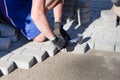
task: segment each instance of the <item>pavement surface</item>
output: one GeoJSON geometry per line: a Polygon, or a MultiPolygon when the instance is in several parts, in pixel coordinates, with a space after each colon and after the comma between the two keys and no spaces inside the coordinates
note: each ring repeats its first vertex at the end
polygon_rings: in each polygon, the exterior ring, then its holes
{"type": "Polygon", "coordinates": [[[40,63],[35,64],[33,67],[28,70],[21,69],[17,69],[10,74],[6,76],[2,76],[0,79],[1,80],[120,80],[120,67],[119,69],[120,63],[120,54],[114,52],[102,51],[90,50],[85,54],[79,55],[81,54],[73,54],[62,52],[58,53],[56,56],[52,57],[51,57],[40,63]]]}

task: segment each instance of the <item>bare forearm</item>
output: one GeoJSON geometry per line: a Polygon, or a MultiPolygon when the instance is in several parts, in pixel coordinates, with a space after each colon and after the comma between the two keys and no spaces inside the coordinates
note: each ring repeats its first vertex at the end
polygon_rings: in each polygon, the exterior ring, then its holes
{"type": "Polygon", "coordinates": [[[38,28],[48,39],[52,39],[54,36],[54,35],[47,20],[46,15],[45,2],[45,0],[33,0],[32,4],[32,8],[31,12],[32,18],[34,22],[38,28]]]}
{"type": "Polygon", "coordinates": [[[48,39],[52,39],[54,36],[54,35],[51,29],[46,17],[43,13],[39,13],[39,15],[35,15],[34,18],[33,18],[35,23],[38,28],[48,39]]]}

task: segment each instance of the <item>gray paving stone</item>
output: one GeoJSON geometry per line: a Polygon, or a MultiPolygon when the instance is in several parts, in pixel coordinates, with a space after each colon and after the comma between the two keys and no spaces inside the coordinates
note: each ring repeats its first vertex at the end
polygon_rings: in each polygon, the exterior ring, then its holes
{"type": "Polygon", "coordinates": [[[91,31],[85,31],[83,34],[83,38],[90,37],[91,37],[92,33],[91,31]]]}
{"type": "Polygon", "coordinates": [[[120,41],[116,41],[116,43],[115,52],[116,52],[120,53],[120,41]]]}
{"type": "Polygon", "coordinates": [[[2,60],[0,60],[0,68],[3,74],[6,75],[7,75],[14,70],[14,62],[10,61],[2,60]]]}
{"type": "Polygon", "coordinates": [[[21,53],[23,54],[21,55],[29,55],[35,57],[35,59],[38,61],[36,62],[41,62],[47,58],[48,56],[47,52],[43,50],[32,48],[31,49],[27,49],[21,53]]]}
{"type": "Polygon", "coordinates": [[[58,50],[53,44],[51,41],[46,41],[48,42],[44,42],[44,44],[41,48],[41,50],[44,50],[48,52],[46,53],[50,54],[48,55],[52,57],[53,56],[58,52],[58,50]]]}
{"type": "Polygon", "coordinates": [[[12,51],[12,53],[17,54],[22,54],[23,50],[24,52],[26,48],[25,47],[22,47],[18,48],[12,51]]]}
{"type": "Polygon", "coordinates": [[[22,46],[23,47],[27,49],[28,48],[29,49],[30,48],[35,48],[40,49],[43,45],[43,43],[32,41],[22,46]],[[33,46],[34,46],[35,47],[33,47],[33,46]]]}
{"type": "Polygon", "coordinates": [[[0,28],[1,36],[6,37],[15,35],[15,29],[13,28],[14,27],[7,24],[0,24],[0,28]]]}
{"type": "Polygon", "coordinates": [[[117,35],[112,35],[114,36],[110,35],[104,35],[103,38],[104,40],[117,41],[120,39],[117,35]]]}
{"type": "Polygon", "coordinates": [[[82,54],[86,53],[89,49],[89,47],[87,43],[82,43],[84,44],[79,44],[75,45],[74,49],[72,51],[68,51],[71,53],[78,54],[82,54]]]}
{"type": "Polygon", "coordinates": [[[115,45],[115,41],[105,40],[96,40],[95,43],[95,49],[97,50],[101,50],[114,51],[115,45]]]}
{"type": "Polygon", "coordinates": [[[107,27],[109,28],[116,27],[117,22],[116,21],[112,22],[106,21],[102,21],[102,24],[107,27]]]}
{"type": "Polygon", "coordinates": [[[0,38],[0,50],[3,50],[8,49],[11,43],[9,42],[11,42],[10,39],[4,38],[0,38]]]}
{"type": "Polygon", "coordinates": [[[105,35],[101,34],[95,33],[97,34],[92,34],[91,37],[93,39],[99,39],[101,40],[105,37],[103,36],[105,35]]]}
{"type": "Polygon", "coordinates": [[[101,12],[101,16],[102,20],[106,21],[110,22],[109,21],[111,22],[114,21],[112,22],[116,21],[117,15],[111,10],[102,10],[101,12]]]}
{"type": "Polygon", "coordinates": [[[94,49],[95,47],[95,43],[96,39],[91,39],[86,42],[89,46],[91,48],[89,49],[94,49]]]}
{"type": "Polygon", "coordinates": [[[118,33],[116,28],[106,28],[98,31],[100,32],[98,33],[106,35],[116,36],[118,33]]]}
{"type": "Polygon", "coordinates": [[[13,36],[6,37],[9,39],[13,42],[17,42],[18,38],[17,35],[13,35],[13,36]]]}
{"type": "Polygon", "coordinates": [[[9,59],[9,61],[14,61],[18,68],[27,69],[29,69],[34,63],[34,57],[27,55],[28,56],[25,55],[16,54],[12,55],[9,59]]]}

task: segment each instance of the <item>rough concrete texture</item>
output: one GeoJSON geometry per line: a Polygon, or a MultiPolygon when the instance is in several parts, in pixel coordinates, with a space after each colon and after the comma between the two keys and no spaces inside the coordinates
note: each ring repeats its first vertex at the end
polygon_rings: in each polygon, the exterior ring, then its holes
{"type": "Polygon", "coordinates": [[[120,63],[120,55],[113,52],[106,52],[102,51],[90,50],[87,54],[83,55],[64,53],[63,52],[56,55],[56,56],[48,58],[48,59],[41,63],[39,63],[33,66],[33,67],[28,70],[18,69],[14,71],[10,74],[6,76],[2,76],[0,79],[1,80],[119,80],[120,78],[120,67],[119,69],[120,63]]]}

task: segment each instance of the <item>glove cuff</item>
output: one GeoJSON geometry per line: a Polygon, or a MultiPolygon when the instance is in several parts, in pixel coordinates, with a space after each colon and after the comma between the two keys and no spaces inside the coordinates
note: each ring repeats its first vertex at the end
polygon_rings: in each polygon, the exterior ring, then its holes
{"type": "Polygon", "coordinates": [[[56,38],[55,36],[51,41],[54,43],[56,43],[58,40],[57,36],[56,38]]]}

